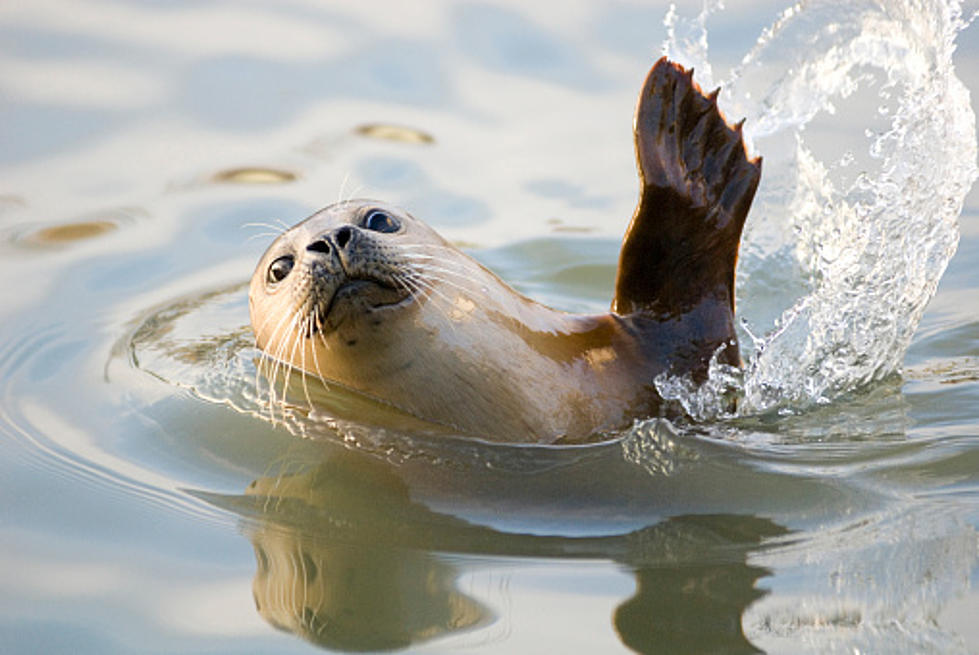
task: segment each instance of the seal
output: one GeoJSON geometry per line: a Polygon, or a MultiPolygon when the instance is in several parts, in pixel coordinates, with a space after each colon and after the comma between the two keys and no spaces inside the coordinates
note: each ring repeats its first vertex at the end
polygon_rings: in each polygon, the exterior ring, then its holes
{"type": "Polygon", "coordinates": [[[706,95],[685,69],[663,57],[650,70],[639,96],[634,129],[640,187],[639,201],[622,244],[610,313],[580,316],[552,309],[525,297],[404,210],[380,201],[352,200],[326,207],[277,237],[260,260],[250,283],[249,302],[252,326],[272,380],[295,372],[363,394],[409,415],[456,432],[487,439],[512,442],[575,442],[629,426],[634,419],[659,415],[667,406],[655,389],[654,378],[665,372],[703,383],[712,357],[729,365],[741,365],[734,323],[734,277],[741,232],[760,178],[762,160],[748,158],[740,124],[729,125],[717,108],[717,91],[706,95]]]}

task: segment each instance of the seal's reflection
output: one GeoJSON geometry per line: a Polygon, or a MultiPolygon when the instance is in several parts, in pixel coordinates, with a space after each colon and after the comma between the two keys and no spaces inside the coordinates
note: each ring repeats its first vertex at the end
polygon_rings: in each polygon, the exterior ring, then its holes
{"type": "Polygon", "coordinates": [[[453,586],[457,571],[425,553],[359,544],[346,544],[273,528],[255,531],[251,534],[258,564],[253,586],[255,604],[260,615],[273,626],[297,634],[314,643],[342,650],[382,650],[399,648],[446,633],[476,626],[489,616],[479,603],[459,592],[453,586]]]}
{"type": "Polygon", "coordinates": [[[398,531],[420,529],[408,519],[399,522],[398,515],[423,516],[425,509],[410,502],[406,486],[395,476],[383,476],[384,469],[365,459],[353,467],[357,457],[330,460],[310,472],[258,479],[251,484],[245,495],[260,501],[261,520],[246,531],[254,546],[258,568],[253,583],[255,606],[262,617],[275,627],[295,633],[316,644],[343,650],[376,650],[400,648],[453,631],[467,629],[488,621],[491,615],[482,605],[455,589],[456,568],[424,550],[394,546],[398,531]]]}
{"type": "Polygon", "coordinates": [[[746,607],[763,594],[754,584],[769,571],[746,564],[747,555],[767,538],[785,534],[785,529],[763,518],[722,514],[677,516],[626,534],[597,537],[545,536],[504,532],[431,509],[412,499],[409,484],[403,480],[398,467],[369,456],[341,449],[307,470],[260,478],[251,484],[243,496],[209,498],[250,518],[246,532],[256,548],[257,570],[253,586],[258,612],[270,623],[320,645],[339,650],[391,650],[493,622],[491,609],[460,591],[455,584],[462,571],[459,558],[449,562],[444,554],[546,558],[586,558],[614,560],[633,572],[637,581],[636,592],[617,607],[612,620],[624,645],[641,652],[755,652],[742,633],[740,618],[746,607]]]}

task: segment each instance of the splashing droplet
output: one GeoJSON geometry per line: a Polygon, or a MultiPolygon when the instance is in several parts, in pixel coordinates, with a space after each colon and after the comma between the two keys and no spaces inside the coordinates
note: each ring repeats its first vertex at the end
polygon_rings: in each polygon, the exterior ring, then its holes
{"type": "MultiPolygon", "coordinates": [[[[825,3],[800,3],[773,22],[722,85],[730,115],[744,115],[749,138],[766,156],[767,173],[745,234],[739,289],[741,315],[761,337],[752,337],[743,374],[712,367],[710,383],[694,389],[667,378],[656,381],[663,397],[679,401],[693,417],[724,418],[727,396],[740,391],[739,415],[804,411],[833,401],[852,391],[886,379],[898,370],[919,321],[958,242],[957,217],[977,175],[975,119],[967,90],[956,76],[952,58],[956,37],[966,24],[958,3],[945,1],[860,3],[832,0],[825,3]]],[[[707,72],[706,20],[721,4],[707,1],[701,14],[686,20],[672,10],[667,21],[669,36],[664,51],[707,72]]]]}

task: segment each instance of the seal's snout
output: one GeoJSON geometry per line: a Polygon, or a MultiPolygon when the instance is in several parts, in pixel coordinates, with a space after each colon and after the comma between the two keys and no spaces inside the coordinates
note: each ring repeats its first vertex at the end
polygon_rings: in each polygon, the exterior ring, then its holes
{"type": "Polygon", "coordinates": [[[347,250],[356,239],[356,228],[345,225],[336,229],[330,233],[322,236],[313,241],[306,246],[306,251],[324,254],[329,254],[334,251],[338,254],[342,251],[347,250]]]}

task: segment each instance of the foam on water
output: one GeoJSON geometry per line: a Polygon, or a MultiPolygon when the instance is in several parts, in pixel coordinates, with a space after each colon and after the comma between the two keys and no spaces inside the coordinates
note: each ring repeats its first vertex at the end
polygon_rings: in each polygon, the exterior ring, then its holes
{"type": "MultiPolygon", "coordinates": [[[[917,325],[958,243],[957,217],[977,173],[975,119],[967,90],[955,74],[952,58],[957,34],[967,25],[958,2],[944,0],[837,2],[799,3],[783,12],[721,83],[721,103],[730,118],[746,117],[745,131],[751,152],[765,156],[763,179],[744,236],[738,286],[739,311],[747,338],[741,338],[747,364],[743,373],[716,365],[710,382],[697,392],[682,380],[664,378],[657,382],[663,395],[681,402],[696,419],[724,415],[717,398],[733,389],[742,396],[739,415],[802,410],[898,372],[917,325]]],[[[695,69],[702,85],[710,89],[714,80],[708,58],[707,22],[722,4],[708,2],[696,17],[683,19],[674,8],[668,15],[665,54],[695,69]]]]}

